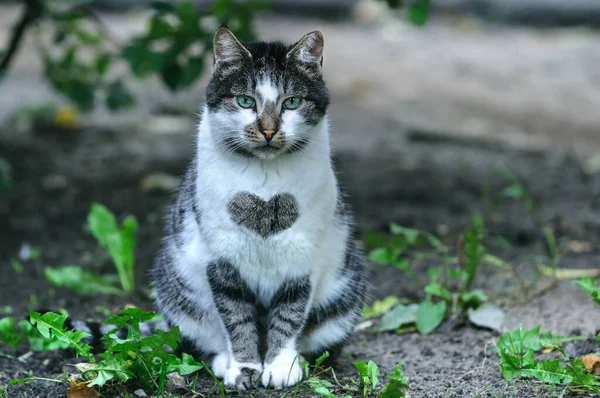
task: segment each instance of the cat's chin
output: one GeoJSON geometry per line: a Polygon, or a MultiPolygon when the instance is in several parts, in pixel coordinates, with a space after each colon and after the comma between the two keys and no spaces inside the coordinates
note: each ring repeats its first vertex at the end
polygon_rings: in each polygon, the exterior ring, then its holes
{"type": "Polygon", "coordinates": [[[274,159],[280,156],[285,153],[285,147],[277,148],[270,146],[261,146],[263,147],[254,148],[250,151],[254,156],[262,160],[269,160],[274,159]]]}

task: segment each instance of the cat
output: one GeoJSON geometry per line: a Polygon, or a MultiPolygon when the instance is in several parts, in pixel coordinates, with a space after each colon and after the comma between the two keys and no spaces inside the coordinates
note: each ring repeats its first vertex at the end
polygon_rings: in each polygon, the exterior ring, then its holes
{"type": "Polygon", "coordinates": [[[291,47],[278,42],[241,43],[230,30],[223,26],[214,35],[214,61],[198,131],[195,155],[183,179],[166,223],[164,240],[153,267],[153,280],[156,290],[156,305],[170,324],[179,326],[181,334],[198,352],[212,356],[211,369],[231,389],[246,390],[261,382],[266,387],[281,388],[297,384],[302,378],[301,360],[312,360],[327,350],[335,358],[361,318],[361,310],[368,284],[364,257],[352,238],[352,218],[340,192],[332,166],[327,115],[329,96],[322,74],[323,35],[317,31],[308,33],[291,47]],[[261,347],[266,347],[266,354],[261,358],[261,347]]]}

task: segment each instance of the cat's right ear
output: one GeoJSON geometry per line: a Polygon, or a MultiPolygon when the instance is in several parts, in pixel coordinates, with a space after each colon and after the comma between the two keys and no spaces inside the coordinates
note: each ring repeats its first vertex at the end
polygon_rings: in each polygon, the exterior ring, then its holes
{"type": "Polygon", "coordinates": [[[213,64],[215,69],[219,67],[222,64],[240,63],[239,62],[252,57],[250,53],[227,27],[224,26],[219,28],[215,34],[213,42],[214,54],[214,60],[213,64]]]}
{"type": "Polygon", "coordinates": [[[314,31],[305,35],[291,48],[286,56],[288,60],[292,60],[303,66],[308,73],[312,75],[320,75],[323,59],[324,40],[321,31],[314,31]]]}

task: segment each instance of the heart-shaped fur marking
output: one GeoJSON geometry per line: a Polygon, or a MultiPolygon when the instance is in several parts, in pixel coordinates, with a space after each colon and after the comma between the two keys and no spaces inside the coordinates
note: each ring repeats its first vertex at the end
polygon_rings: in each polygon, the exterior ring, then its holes
{"type": "Polygon", "coordinates": [[[228,209],[232,220],[239,225],[255,231],[264,238],[278,233],[291,227],[298,218],[299,214],[299,207],[296,198],[292,195],[288,193],[278,194],[265,201],[256,195],[249,192],[238,192],[231,200],[228,205],[228,209]]]}

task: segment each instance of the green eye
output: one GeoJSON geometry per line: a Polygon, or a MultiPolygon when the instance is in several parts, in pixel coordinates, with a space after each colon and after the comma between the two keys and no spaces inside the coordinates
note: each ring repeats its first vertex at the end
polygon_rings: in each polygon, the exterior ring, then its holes
{"type": "Polygon", "coordinates": [[[283,108],[288,110],[292,110],[297,109],[300,105],[302,101],[302,97],[289,97],[283,101],[283,108]]]}
{"type": "Polygon", "coordinates": [[[244,95],[240,95],[236,97],[237,103],[243,108],[251,108],[255,106],[255,100],[252,98],[248,96],[244,95]]]}

